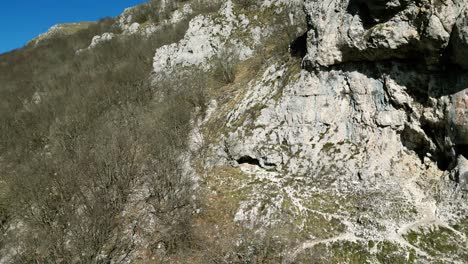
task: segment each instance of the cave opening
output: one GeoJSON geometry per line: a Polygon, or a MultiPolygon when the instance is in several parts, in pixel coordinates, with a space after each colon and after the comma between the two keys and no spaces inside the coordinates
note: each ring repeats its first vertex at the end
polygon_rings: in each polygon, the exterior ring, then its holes
{"type": "Polygon", "coordinates": [[[353,16],[357,15],[361,20],[365,29],[368,29],[380,23],[388,21],[398,13],[404,10],[408,5],[409,3],[401,2],[395,5],[388,5],[388,1],[384,0],[350,0],[347,8],[347,12],[353,16]]]}
{"type": "Polygon", "coordinates": [[[369,8],[365,2],[361,0],[351,0],[347,8],[347,12],[352,15],[355,16],[355,15],[359,16],[364,27],[366,29],[370,28],[376,24],[377,24],[375,20],[373,18],[371,14],[371,12],[369,8]]]}
{"type": "Polygon", "coordinates": [[[290,53],[292,57],[303,58],[306,56],[307,52],[307,32],[306,32],[300,36],[293,41],[290,45],[290,53]]]}
{"type": "MultiPolygon", "coordinates": [[[[452,168],[454,164],[454,158],[448,153],[444,152],[444,150],[439,148],[435,151],[431,151],[430,143],[424,136],[408,126],[404,128],[401,134],[401,139],[404,146],[410,150],[413,150],[418,156],[422,162],[424,162],[424,158],[429,156],[437,165],[439,169],[444,171],[448,170],[452,168]]],[[[434,138],[435,134],[426,132],[428,131],[428,127],[423,126],[424,131],[426,135],[436,142],[438,141],[434,138]]]]}
{"type": "Polygon", "coordinates": [[[463,156],[467,159],[468,159],[468,144],[459,144],[455,146],[455,149],[456,153],[463,156]]]}
{"type": "Polygon", "coordinates": [[[446,155],[443,155],[443,153],[437,153],[439,154],[436,158],[436,163],[439,169],[443,171],[445,171],[451,169],[451,168],[454,163],[454,159],[446,155]]]}

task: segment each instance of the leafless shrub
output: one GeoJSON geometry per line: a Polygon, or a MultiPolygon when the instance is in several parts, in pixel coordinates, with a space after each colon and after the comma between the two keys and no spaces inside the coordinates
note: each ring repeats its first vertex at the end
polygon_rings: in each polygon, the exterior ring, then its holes
{"type": "Polygon", "coordinates": [[[258,0],[234,0],[233,2],[238,5],[242,8],[246,9],[255,5],[258,3],[258,0]]]}
{"type": "Polygon", "coordinates": [[[201,13],[205,14],[219,10],[223,2],[222,0],[195,0],[191,1],[192,8],[194,9],[195,13],[201,13]]]}
{"type": "Polygon", "coordinates": [[[235,82],[235,68],[239,60],[239,56],[232,48],[225,47],[220,50],[217,55],[214,62],[214,66],[215,74],[222,80],[227,84],[235,82]]]}
{"type": "Polygon", "coordinates": [[[77,56],[73,53],[78,43],[89,44],[90,35],[95,34],[95,28],[72,36],[71,40],[58,38],[5,56],[7,62],[0,65],[2,86],[0,90],[0,150],[7,166],[2,166],[2,179],[11,187],[5,200],[8,204],[8,212],[14,212],[14,217],[24,222],[26,234],[12,239],[19,250],[15,263],[92,263],[99,262],[97,257],[114,229],[118,226],[116,216],[121,212],[136,179],[142,176],[144,163],[152,161],[151,173],[155,175],[154,182],[160,216],[170,228],[162,237],[169,249],[173,251],[190,241],[191,183],[181,172],[180,154],[184,152],[194,109],[203,108],[203,96],[201,91],[194,87],[194,81],[173,87],[168,87],[164,93],[167,100],[151,110],[155,89],[147,79],[151,70],[153,53],[157,47],[176,41],[182,37],[187,27],[187,20],[178,25],[165,28],[161,34],[166,38],[129,36],[104,43],[77,56]],[[45,95],[39,104],[26,112],[23,107],[23,100],[30,98],[38,90],[45,95]],[[146,122],[143,118],[150,108],[157,123],[146,122]]]}

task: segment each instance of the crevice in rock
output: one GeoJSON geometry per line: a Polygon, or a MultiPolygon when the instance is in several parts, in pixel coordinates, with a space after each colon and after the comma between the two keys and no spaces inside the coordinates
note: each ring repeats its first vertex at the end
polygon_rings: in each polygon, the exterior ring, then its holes
{"type": "Polygon", "coordinates": [[[271,167],[269,168],[273,167],[276,167],[276,164],[274,163],[270,163],[266,162],[263,164],[267,167],[271,167]]]}
{"type": "Polygon", "coordinates": [[[446,130],[444,124],[440,123],[432,123],[424,122],[424,120],[421,120],[421,127],[426,135],[437,145],[437,150],[432,154],[440,170],[448,170],[454,166],[456,157],[450,156],[450,150],[447,150],[445,145],[443,141],[446,137],[446,130]]]}
{"type": "Polygon", "coordinates": [[[259,159],[254,158],[249,156],[243,156],[238,159],[237,158],[237,163],[240,164],[248,164],[257,166],[261,167],[261,165],[259,159]]]}
{"type": "Polygon", "coordinates": [[[247,155],[245,155],[236,160],[237,163],[240,164],[248,164],[252,165],[257,166],[264,169],[269,169],[273,168],[277,166],[275,163],[262,162],[258,159],[247,155]]]}
{"type": "Polygon", "coordinates": [[[291,56],[300,58],[304,58],[306,56],[307,52],[307,32],[306,32],[300,36],[293,41],[290,45],[290,52],[291,56]]]}
{"type": "Polygon", "coordinates": [[[406,125],[401,133],[401,140],[404,146],[410,150],[414,150],[419,157],[423,162],[424,157],[427,156],[427,153],[430,153],[431,145],[427,138],[426,139],[425,135],[407,125],[406,125]]]}
{"type": "Polygon", "coordinates": [[[407,125],[401,133],[401,140],[404,146],[409,149],[414,151],[423,163],[425,157],[430,157],[437,165],[439,169],[444,171],[452,169],[456,163],[456,156],[452,155],[450,150],[445,148],[442,142],[438,142],[445,138],[444,127],[440,124],[423,124],[421,127],[422,131],[418,131],[407,125]],[[434,144],[436,145],[434,149],[434,144]]]}
{"type": "Polygon", "coordinates": [[[311,72],[316,73],[324,71],[339,70],[346,72],[352,72],[356,71],[374,79],[383,79],[387,76],[399,85],[406,87],[405,92],[409,95],[417,102],[423,106],[430,107],[430,97],[437,99],[443,96],[451,95],[468,88],[468,72],[455,65],[451,64],[444,65],[444,69],[437,72],[427,70],[423,60],[415,58],[411,59],[400,59],[390,58],[385,60],[371,61],[360,60],[352,61],[348,61],[326,67],[313,67],[305,62],[305,69],[311,72]],[[412,78],[405,77],[406,74],[411,74],[412,78]]]}

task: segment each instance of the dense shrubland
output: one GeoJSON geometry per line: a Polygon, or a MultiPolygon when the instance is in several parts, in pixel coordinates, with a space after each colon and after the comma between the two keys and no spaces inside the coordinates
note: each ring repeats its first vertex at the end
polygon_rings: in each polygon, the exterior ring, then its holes
{"type": "MultiPolygon", "coordinates": [[[[142,175],[153,175],[154,183],[153,196],[161,211],[183,210],[190,202],[190,182],[181,176],[181,164],[177,159],[186,147],[187,137],[191,127],[190,122],[196,109],[201,109],[204,104],[201,87],[194,87],[190,82],[178,83],[179,89],[171,89],[168,82],[151,84],[148,78],[151,71],[153,53],[157,47],[174,42],[181,38],[187,26],[187,21],[166,28],[155,37],[127,36],[108,42],[76,55],[76,50],[86,47],[93,36],[113,30],[111,19],[105,19],[74,35],[64,37],[58,36],[4,55],[0,59],[0,99],[0,145],[2,156],[1,186],[2,190],[0,209],[2,223],[8,218],[18,219],[25,228],[20,234],[16,245],[18,263],[71,263],[78,260],[83,263],[90,263],[96,260],[111,231],[116,227],[115,218],[122,210],[136,180],[142,175]],[[156,90],[164,99],[153,102],[156,90]]],[[[188,234],[182,229],[168,235],[173,241],[188,234]]],[[[187,217],[180,216],[181,225],[186,225],[187,217]]]]}

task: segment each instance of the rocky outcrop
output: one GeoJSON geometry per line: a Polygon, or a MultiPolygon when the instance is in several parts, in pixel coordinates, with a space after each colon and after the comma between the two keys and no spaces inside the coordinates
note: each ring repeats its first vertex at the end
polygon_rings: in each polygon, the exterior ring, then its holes
{"type": "MultiPolygon", "coordinates": [[[[466,94],[468,83],[466,78],[463,29],[466,1],[383,1],[347,0],[317,1],[307,0],[304,4],[308,20],[307,51],[302,64],[306,70],[296,70],[284,61],[275,60],[251,81],[234,107],[225,108],[221,105],[216,112],[223,113],[216,121],[224,120],[229,132],[222,135],[218,145],[212,145],[212,156],[206,160],[208,167],[232,165],[249,176],[245,186],[251,186],[250,193],[241,203],[234,220],[253,229],[292,225],[311,236],[292,252],[291,261],[303,259],[309,249],[321,245],[338,245],[343,241],[359,246],[362,241],[385,241],[399,248],[401,254],[415,254],[418,260],[424,262],[443,259],[457,264],[466,255],[452,252],[453,256],[422,245],[429,233],[434,236],[444,236],[449,233],[453,243],[466,243],[466,235],[457,228],[466,221],[465,171],[467,115],[466,94]],[[294,214],[294,224],[284,218],[284,214],[294,214]]],[[[299,54],[296,49],[303,40],[298,38],[293,44],[292,55],[299,54]]],[[[369,261],[381,261],[380,256],[371,254],[369,261]]]]}
{"type": "Polygon", "coordinates": [[[456,144],[460,145],[460,148],[465,148],[459,151],[465,151],[466,154],[466,148],[468,144],[468,89],[465,89],[451,96],[451,106],[449,110],[449,119],[454,135],[454,140],[456,144]]]}
{"type": "MultiPolygon", "coordinates": [[[[467,83],[463,76],[463,71],[455,70],[456,67],[466,68],[466,36],[465,27],[467,16],[466,1],[370,1],[352,0],[348,1],[306,1],[305,6],[308,13],[310,30],[308,34],[308,53],[304,62],[311,70],[351,62],[364,62],[405,61],[419,69],[412,75],[417,75],[409,92],[413,99],[425,106],[444,105],[435,116],[424,112],[419,118],[423,127],[440,130],[433,133],[433,139],[442,151],[448,153],[456,151],[458,143],[464,147],[466,136],[466,93],[467,83]],[[440,113],[446,113],[447,123],[440,113]],[[423,83],[416,84],[416,79],[423,83]],[[438,116],[438,123],[433,119],[438,116]]],[[[435,148],[426,140],[418,139],[413,136],[413,141],[425,142],[427,150],[435,148]]],[[[413,77],[401,76],[395,82],[405,82],[413,77]]],[[[401,102],[397,99],[392,102],[401,106],[401,102]]],[[[452,161],[456,159],[456,155],[450,154],[452,161]]],[[[410,134],[416,134],[413,129],[410,134]]]]}
{"type": "Polygon", "coordinates": [[[77,23],[59,24],[53,26],[46,32],[40,35],[29,42],[28,44],[36,45],[41,42],[45,40],[53,38],[59,35],[71,35],[76,33],[79,31],[88,27],[93,23],[90,22],[81,22],[77,23]]]}
{"type": "Polygon", "coordinates": [[[463,11],[458,18],[455,23],[451,40],[452,49],[451,58],[453,62],[461,66],[466,69],[468,68],[468,63],[466,59],[468,55],[468,11],[465,5],[463,11]]]}
{"type": "Polygon", "coordinates": [[[461,154],[458,158],[458,164],[456,170],[457,176],[456,174],[457,179],[460,183],[461,188],[468,190],[468,159],[462,155],[461,154]]]}
{"type": "MultiPolygon", "coordinates": [[[[451,42],[452,31],[454,31],[454,45],[461,47],[466,43],[463,39],[463,29],[465,13],[465,1],[381,1],[347,0],[315,1],[311,0],[305,3],[311,29],[309,33],[308,60],[312,67],[333,65],[349,61],[379,61],[393,59],[423,59],[428,67],[432,67],[442,61],[444,53],[451,42]]],[[[453,62],[463,66],[463,61],[455,58],[463,52],[463,48],[454,48],[453,62]]]]}

